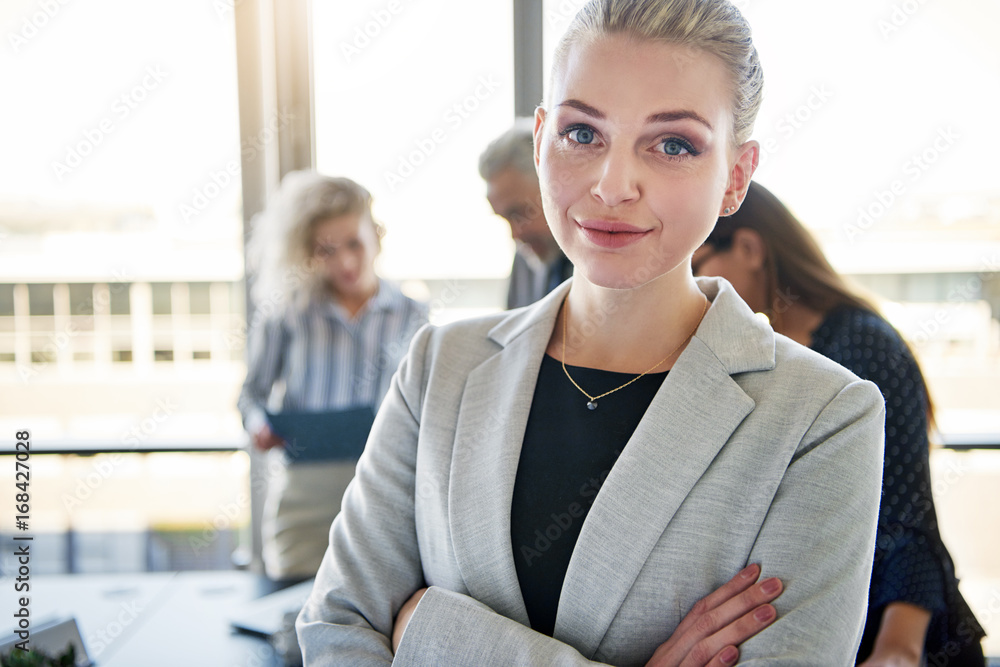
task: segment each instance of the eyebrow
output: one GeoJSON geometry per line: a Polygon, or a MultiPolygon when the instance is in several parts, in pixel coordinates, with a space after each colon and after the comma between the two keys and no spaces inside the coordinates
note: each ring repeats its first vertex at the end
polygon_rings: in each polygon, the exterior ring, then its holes
{"type": "Polygon", "coordinates": [[[686,119],[694,120],[706,126],[711,131],[715,130],[709,121],[699,114],[691,110],[677,110],[679,111],[657,113],[652,115],[647,118],[647,123],[660,123],[686,119]]]}
{"type": "Polygon", "coordinates": [[[560,107],[567,106],[578,110],[597,119],[602,120],[606,118],[605,114],[594,107],[576,99],[568,99],[555,106],[560,107]]]}
{"type": "MultiPolygon", "coordinates": [[[[707,127],[711,131],[715,130],[709,121],[695,111],[686,109],[676,111],[655,113],[646,118],[646,124],[669,122],[679,120],[690,119],[698,122],[707,127]]],[[[566,106],[576,109],[599,120],[604,120],[607,116],[596,108],[579,100],[573,99],[568,99],[557,105],[557,107],[566,106]]]]}

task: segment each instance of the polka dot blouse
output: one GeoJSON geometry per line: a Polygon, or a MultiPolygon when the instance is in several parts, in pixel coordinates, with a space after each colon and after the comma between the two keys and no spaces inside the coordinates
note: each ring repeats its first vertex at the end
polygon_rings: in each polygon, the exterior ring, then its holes
{"type": "Polygon", "coordinates": [[[869,600],[868,623],[873,633],[877,631],[877,623],[885,606],[894,601],[907,602],[931,611],[933,615],[926,646],[928,654],[952,641],[964,622],[967,636],[981,637],[983,632],[958,590],[952,560],[940,537],[933,500],[929,464],[927,400],[923,379],[915,359],[899,335],[886,320],[868,311],[845,307],[831,311],[813,335],[812,349],[841,364],[860,377],[874,382],[881,389],[886,405],[883,487],[869,600]]]}

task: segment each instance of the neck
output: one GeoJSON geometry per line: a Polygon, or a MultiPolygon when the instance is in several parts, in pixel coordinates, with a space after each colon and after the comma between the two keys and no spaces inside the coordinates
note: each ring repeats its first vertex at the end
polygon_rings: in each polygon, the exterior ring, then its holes
{"type": "Polygon", "coordinates": [[[813,332],[820,326],[826,314],[799,303],[793,303],[780,313],[780,318],[773,318],[778,322],[772,322],[777,332],[807,347],[811,345],[813,332]]]}
{"type": "Polygon", "coordinates": [[[665,275],[641,287],[624,290],[607,289],[594,285],[581,276],[576,277],[559,316],[547,352],[567,364],[627,373],[643,373],[659,360],[665,359],[653,372],[668,370],[683,350],[705,311],[706,299],[688,271],[681,270],[680,277],[665,275]],[[565,360],[562,356],[562,329],[567,312],[569,317],[565,360]]]}
{"type": "Polygon", "coordinates": [[[332,296],[337,303],[348,312],[351,318],[355,318],[377,292],[378,287],[377,282],[374,285],[364,291],[349,295],[344,295],[331,291],[332,296]]]}

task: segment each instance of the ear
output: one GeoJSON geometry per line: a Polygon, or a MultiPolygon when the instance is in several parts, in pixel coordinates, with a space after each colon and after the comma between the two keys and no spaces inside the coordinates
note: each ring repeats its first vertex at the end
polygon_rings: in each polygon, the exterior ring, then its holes
{"type": "Polygon", "coordinates": [[[763,269],[767,258],[767,248],[761,235],[755,230],[745,227],[741,227],[733,231],[732,247],[735,256],[743,267],[752,271],[763,269]]]}
{"type": "Polygon", "coordinates": [[[759,160],[759,143],[753,139],[746,142],[736,149],[734,161],[730,171],[727,186],[722,205],[723,210],[729,208],[733,210],[738,209],[744,199],[753,174],[756,170],[759,160]]]}
{"type": "Polygon", "coordinates": [[[533,135],[533,148],[535,165],[537,170],[540,160],[539,148],[541,144],[541,138],[543,133],[546,116],[546,111],[541,105],[535,108],[535,123],[533,135]]]}

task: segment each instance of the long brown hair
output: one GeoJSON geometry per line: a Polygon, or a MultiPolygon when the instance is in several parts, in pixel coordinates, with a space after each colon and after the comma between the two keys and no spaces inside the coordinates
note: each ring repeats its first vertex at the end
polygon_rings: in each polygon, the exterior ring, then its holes
{"type": "Polygon", "coordinates": [[[831,266],[813,236],[786,206],[773,194],[757,182],[752,181],[746,196],[738,211],[731,216],[719,218],[717,225],[705,242],[719,252],[731,248],[735,229],[746,228],[756,231],[763,241],[766,249],[765,271],[767,278],[768,307],[765,311],[776,329],[782,330],[781,316],[791,302],[796,302],[824,314],[840,306],[848,306],[878,313],[878,309],[872,301],[851,285],[831,266]]]}
{"type": "MultiPolygon", "coordinates": [[[[728,250],[732,246],[734,232],[741,228],[748,228],[757,232],[764,244],[766,252],[765,271],[767,283],[768,307],[765,312],[776,330],[782,330],[782,315],[791,303],[795,302],[825,314],[839,307],[852,307],[881,315],[873,300],[863,295],[859,289],[852,286],[831,266],[813,236],[791,211],[772,192],[753,180],[738,211],[731,216],[719,218],[716,226],[705,243],[718,251],[728,250]]],[[[928,427],[934,428],[933,405],[928,388],[924,380],[928,427]]]]}

